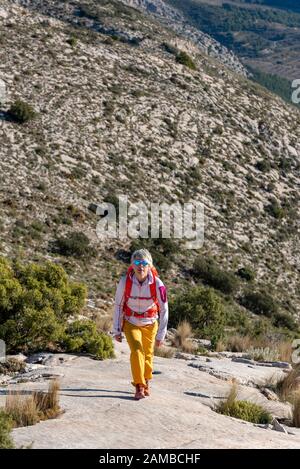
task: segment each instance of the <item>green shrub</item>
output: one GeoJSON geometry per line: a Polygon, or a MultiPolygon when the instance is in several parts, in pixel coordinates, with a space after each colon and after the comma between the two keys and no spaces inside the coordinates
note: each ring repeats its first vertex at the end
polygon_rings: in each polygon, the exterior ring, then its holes
{"type": "Polygon", "coordinates": [[[222,271],[212,259],[198,256],[195,260],[193,267],[193,272],[195,277],[202,280],[204,283],[209,285],[221,291],[226,294],[232,294],[237,290],[238,282],[234,274],[228,272],[222,271]]]}
{"type": "Polygon", "coordinates": [[[271,423],[272,417],[270,413],[269,413],[260,406],[254,403],[249,402],[245,401],[240,401],[236,400],[231,406],[221,405],[217,412],[222,414],[244,420],[250,422],[258,424],[266,424],[271,423]]]}
{"type": "Polygon", "coordinates": [[[275,218],[278,219],[282,219],[285,215],[285,211],[279,204],[276,200],[272,200],[271,203],[266,206],[265,207],[265,211],[275,218]]]}
{"type": "Polygon", "coordinates": [[[89,320],[77,320],[70,324],[66,330],[63,342],[63,344],[68,352],[87,352],[99,359],[114,358],[114,352],[112,340],[110,337],[103,333],[98,331],[95,323],[89,320]]]}
{"type": "Polygon", "coordinates": [[[187,67],[193,70],[196,70],[196,65],[193,60],[186,52],[182,51],[181,51],[177,54],[176,58],[176,62],[186,66],[187,67]]]}
{"type": "Polygon", "coordinates": [[[250,290],[246,292],[240,299],[241,304],[251,311],[256,314],[262,314],[268,317],[278,313],[278,309],[279,309],[278,305],[272,296],[263,291],[258,292],[254,292],[250,290]]]}
{"type": "Polygon", "coordinates": [[[67,320],[70,315],[77,315],[84,305],[87,292],[85,285],[74,282],[70,282],[66,273],[62,267],[51,262],[47,262],[43,265],[31,263],[26,265],[21,264],[17,261],[11,264],[4,258],[0,258],[0,338],[6,341],[7,352],[20,351],[33,351],[51,347],[56,347],[64,332],[67,325],[67,320]]]}
{"type": "Polygon", "coordinates": [[[23,307],[21,311],[14,316],[14,319],[9,319],[1,326],[0,335],[6,343],[8,350],[36,351],[48,348],[50,344],[59,340],[64,329],[63,324],[58,321],[53,310],[50,307],[40,310],[28,307],[23,307]]]}
{"type": "Polygon", "coordinates": [[[281,327],[286,328],[292,331],[296,330],[297,328],[297,324],[292,315],[285,312],[278,312],[276,313],[275,313],[272,319],[273,325],[276,327],[281,327]]]}
{"type": "Polygon", "coordinates": [[[93,256],[96,254],[96,250],[90,246],[90,242],[88,238],[84,233],[78,232],[72,232],[68,236],[57,239],[56,244],[60,254],[66,256],[73,256],[83,258],[88,258],[93,256]]]}
{"type": "Polygon", "coordinates": [[[10,434],[13,424],[12,419],[8,416],[4,410],[0,409],[0,449],[10,449],[14,448],[14,444],[10,434]]]}
{"type": "Polygon", "coordinates": [[[270,320],[264,317],[258,319],[254,321],[249,322],[249,323],[245,330],[239,332],[242,332],[247,334],[253,338],[260,338],[264,337],[270,332],[271,328],[270,320]]]}
{"type": "Polygon", "coordinates": [[[66,41],[71,47],[75,47],[77,45],[77,41],[78,41],[77,37],[73,36],[71,36],[71,37],[66,40],[66,41]]]}
{"type": "Polygon", "coordinates": [[[21,100],[16,100],[12,105],[9,110],[8,113],[10,117],[14,120],[19,123],[24,123],[31,120],[36,117],[36,113],[31,105],[21,100]]]}
{"type": "Polygon", "coordinates": [[[226,399],[218,404],[215,409],[215,411],[221,414],[244,420],[250,422],[258,424],[266,424],[271,423],[272,417],[270,413],[257,404],[246,401],[240,401],[236,399],[237,395],[237,387],[234,383],[226,399]]]}
{"type": "Polygon", "coordinates": [[[266,172],[270,170],[271,169],[271,165],[269,161],[270,160],[259,160],[258,162],[257,160],[256,167],[257,169],[262,172],[266,172]]]}
{"type": "Polygon", "coordinates": [[[212,289],[203,287],[193,287],[185,293],[179,294],[170,300],[170,309],[171,313],[169,322],[171,327],[177,327],[179,323],[185,320],[189,322],[197,335],[203,338],[211,339],[214,344],[221,338],[224,332],[225,318],[226,320],[225,313],[221,300],[212,289]]]}
{"type": "Polygon", "coordinates": [[[243,267],[239,269],[238,270],[236,273],[239,277],[247,281],[253,281],[255,278],[255,273],[251,268],[247,267],[243,267]]]}

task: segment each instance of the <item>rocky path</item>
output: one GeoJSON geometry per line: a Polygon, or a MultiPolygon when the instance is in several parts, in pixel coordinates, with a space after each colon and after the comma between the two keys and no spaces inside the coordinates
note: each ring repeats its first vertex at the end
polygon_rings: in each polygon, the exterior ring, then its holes
{"type": "MultiPolygon", "coordinates": [[[[60,403],[65,412],[57,419],[45,421],[33,426],[15,429],[12,433],[17,446],[29,445],[33,448],[234,448],[300,448],[300,429],[288,428],[289,434],[282,433],[269,428],[263,428],[215,413],[212,409],[213,405],[228,392],[231,382],[210,373],[207,369],[194,367],[189,365],[206,361],[205,357],[193,361],[174,358],[170,359],[155,357],[155,373],[152,385],[152,395],[140,401],[133,400],[133,388],[130,382],[129,355],[127,343],[116,344],[117,359],[100,362],[90,358],[62,355],[61,365],[56,357],[47,361],[47,373],[59,375],[61,384],[60,403]]],[[[239,397],[262,403],[278,418],[283,417],[289,411],[285,404],[268,400],[255,387],[241,385],[239,397]]],[[[4,404],[6,389],[20,389],[25,390],[46,389],[49,383],[46,379],[9,385],[0,387],[0,405],[4,404]]],[[[234,374],[238,364],[243,375],[247,366],[250,374],[252,369],[245,363],[234,363],[234,374]]],[[[223,361],[227,374],[229,369],[228,359],[222,358],[218,360],[219,369],[223,361]]],[[[206,363],[212,368],[216,359],[206,363]]],[[[263,367],[265,373],[270,373],[269,367],[263,367]]],[[[42,369],[38,368],[32,372],[38,374],[42,369]]],[[[263,371],[258,375],[261,380],[263,371]]]]}

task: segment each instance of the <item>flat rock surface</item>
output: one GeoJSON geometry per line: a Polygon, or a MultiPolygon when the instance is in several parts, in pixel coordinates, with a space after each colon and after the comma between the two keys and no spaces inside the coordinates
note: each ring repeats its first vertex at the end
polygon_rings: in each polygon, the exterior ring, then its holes
{"type": "MultiPolygon", "coordinates": [[[[128,344],[124,342],[116,345],[117,358],[113,360],[97,361],[87,357],[77,357],[71,360],[63,361],[61,365],[51,367],[52,372],[61,376],[60,404],[64,412],[59,418],[42,422],[33,426],[14,429],[13,436],[17,446],[32,444],[32,448],[197,448],[300,448],[300,429],[290,429],[294,434],[290,435],[275,431],[270,428],[261,428],[252,424],[218,414],[211,409],[229,390],[230,382],[218,378],[191,366],[184,360],[155,357],[154,377],[152,383],[151,396],[140,401],[134,401],[130,373],[128,344]]],[[[282,403],[270,401],[253,387],[240,386],[238,397],[262,403],[277,417],[284,416],[289,407],[282,403]]],[[[1,388],[0,405],[4,405],[7,389],[19,389],[26,392],[36,389],[47,389],[49,381],[13,384],[1,388]]],[[[237,362],[235,366],[245,366],[237,362]]]]}
{"type": "Polygon", "coordinates": [[[252,360],[240,359],[242,361],[234,361],[237,359],[225,358],[208,358],[202,357],[194,360],[189,364],[191,367],[195,367],[203,371],[205,371],[221,379],[228,380],[235,379],[240,384],[251,386],[263,385],[268,382],[277,381],[286,374],[281,367],[266,366],[252,360]]]}

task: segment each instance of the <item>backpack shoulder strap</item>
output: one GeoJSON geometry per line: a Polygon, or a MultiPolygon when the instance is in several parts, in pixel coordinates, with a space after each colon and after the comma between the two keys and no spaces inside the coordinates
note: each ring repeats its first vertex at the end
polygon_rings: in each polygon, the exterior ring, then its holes
{"type": "Polygon", "coordinates": [[[125,289],[124,294],[125,298],[124,299],[124,303],[127,303],[129,297],[131,292],[133,280],[132,282],[133,267],[131,265],[127,270],[126,276],[125,289]]]}
{"type": "Polygon", "coordinates": [[[154,266],[153,268],[152,266],[151,270],[153,277],[153,281],[150,285],[150,289],[151,295],[153,299],[153,300],[157,305],[158,303],[156,287],[156,279],[158,275],[157,271],[154,266]]]}

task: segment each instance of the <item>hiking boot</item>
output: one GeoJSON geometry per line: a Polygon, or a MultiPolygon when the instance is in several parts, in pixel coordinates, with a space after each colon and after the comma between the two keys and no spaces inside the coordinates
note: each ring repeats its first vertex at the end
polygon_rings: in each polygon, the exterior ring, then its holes
{"type": "Polygon", "coordinates": [[[150,396],[150,387],[149,380],[146,380],[146,384],[144,388],[144,395],[146,396],[150,396]]]}
{"type": "Polygon", "coordinates": [[[134,399],[138,400],[144,398],[145,398],[144,390],[144,386],[141,384],[137,384],[136,387],[136,392],[134,398],[134,399]]]}

